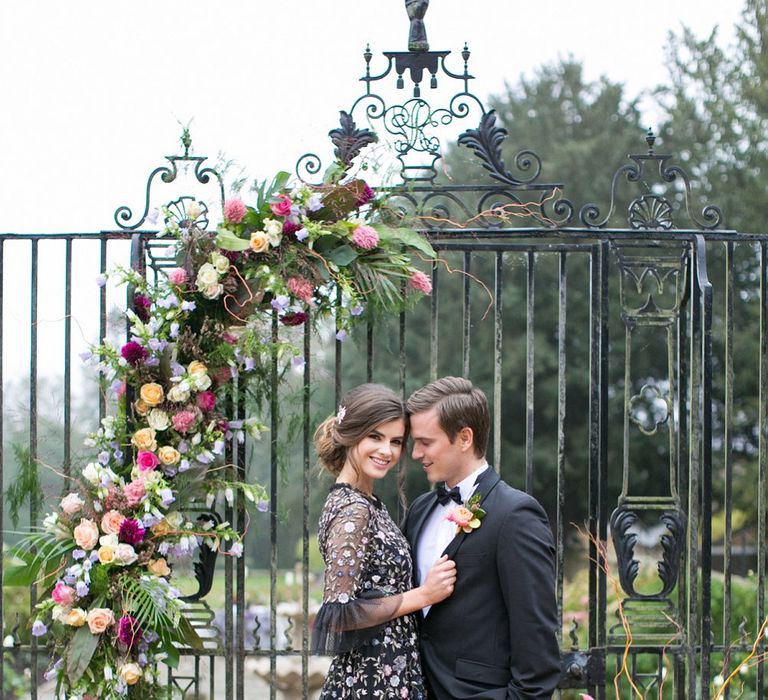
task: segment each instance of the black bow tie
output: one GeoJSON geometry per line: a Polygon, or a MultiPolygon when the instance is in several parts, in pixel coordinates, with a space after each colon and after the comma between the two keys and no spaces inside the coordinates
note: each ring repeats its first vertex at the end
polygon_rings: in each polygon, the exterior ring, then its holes
{"type": "Polygon", "coordinates": [[[453,500],[458,504],[462,503],[461,493],[458,486],[449,489],[442,485],[438,485],[436,488],[437,500],[440,505],[446,505],[453,500]]]}

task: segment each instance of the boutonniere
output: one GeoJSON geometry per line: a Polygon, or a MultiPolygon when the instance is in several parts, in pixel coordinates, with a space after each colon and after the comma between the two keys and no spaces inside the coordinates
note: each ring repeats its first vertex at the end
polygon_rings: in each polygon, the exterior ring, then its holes
{"type": "Polygon", "coordinates": [[[457,534],[460,532],[470,533],[474,530],[480,527],[482,519],[485,517],[486,513],[479,505],[482,497],[480,493],[476,493],[465,503],[455,508],[446,518],[457,525],[457,534]]]}

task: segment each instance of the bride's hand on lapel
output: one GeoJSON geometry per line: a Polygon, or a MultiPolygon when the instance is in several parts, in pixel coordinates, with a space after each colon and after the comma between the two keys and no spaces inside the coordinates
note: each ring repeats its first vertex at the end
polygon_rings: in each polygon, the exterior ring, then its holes
{"type": "Polygon", "coordinates": [[[430,570],[424,582],[421,587],[427,600],[427,605],[432,605],[440,602],[450,596],[453,592],[457,576],[456,565],[454,561],[448,558],[448,555],[442,555],[435,563],[430,570]]]}

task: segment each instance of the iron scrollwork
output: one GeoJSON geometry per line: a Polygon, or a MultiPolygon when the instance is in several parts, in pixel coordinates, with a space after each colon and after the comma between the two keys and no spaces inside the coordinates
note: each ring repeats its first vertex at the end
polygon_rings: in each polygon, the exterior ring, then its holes
{"type": "Polygon", "coordinates": [[[661,536],[662,560],[657,563],[657,571],[662,584],[661,591],[651,594],[637,593],[634,584],[639,572],[639,561],[633,556],[638,537],[631,529],[638,519],[637,514],[625,507],[621,506],[613,512],[610,519],[611,533],[617,559],[620,583],[624,591],[632,598],[638,600],[662,600],[668,598],[675,586],[679,577],[680,563],[685,531],[684,518],[680,510],[664,512],[659,519],[666,528],[665,534],[661,536]]]}
{"type": "MultiPolygon", "coordinates": [[[[190,595],[182,596],[182,600],[189,602],[193,602],[198,601],[205,597],[211,590],[215,573],[215,568],[217,556],[217,549],[212,549],[204,544],[198,548],[198,561],[194,563],[194,568],[195,576],[198,586],[198,590],[190,595]]],[[[197,522],[201,524],[210,524],[214,526],[221,524],[222,520],[220,516],[214,512],[208,512],[198,515],[197,522]]]]}
{"type": "MultiPolygon", "coordinates": [[[[703,208],[700,220],[691,212],[691,189],[690,178],[685,170],[675,165],[668,165],[668,161],[672,158],[671,154],[656,154],[653,148],[656,138],[650,128],[644,137],[649,151],[645,154],[632,154],[628,156],[633,164],[626,164],[616,170],[612,179],[609,211],[602,219],[599,207],[592,203],[586,204],[580,211],[581,223],[590,228],[606,228],[617,208],[616,199],[619,181],[625,176],[627,182],[634,183],[642,182],[647,174],[646,170],[656,166],[658,177],[661,183],[670,184],[676,182],[682,183],[682,191],[683,205],[688,218],[696,228],[703,230],[714,230],[723,224],[722,210],[717,205],[708,205],[703,208]]],[[[656,193],[651,193],[634,199],[629,206],[628,217],[628,225],[634,229],[645,229],[668,230],[676,228],[673,218],[674,211],[668,199],[656,193]]]]}

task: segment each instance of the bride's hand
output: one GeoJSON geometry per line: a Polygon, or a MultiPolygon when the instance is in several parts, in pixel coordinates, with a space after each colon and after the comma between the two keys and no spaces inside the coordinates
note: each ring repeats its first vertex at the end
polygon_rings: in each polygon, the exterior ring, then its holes
{"type": "Polygon", "coordinates": [[[457,575],[455,562],[449,559],[448,555],[444,555],[438,559],[428,573],[426,579],[422,585],[428,606],[437,603],[447,598],[452,594],[456,580],[457,575]]]}

